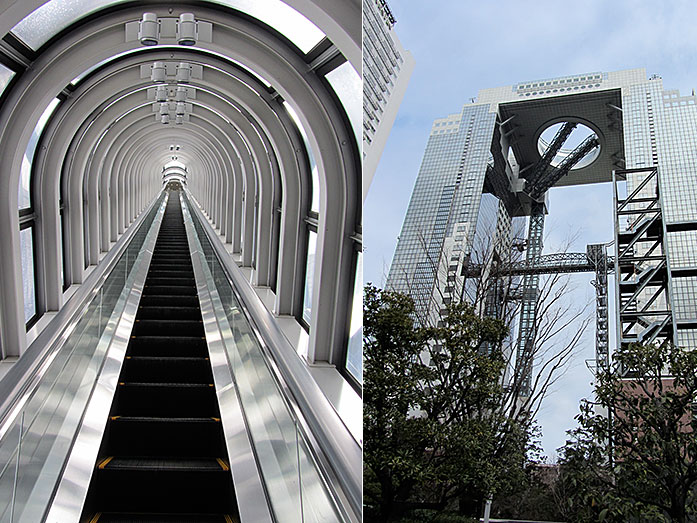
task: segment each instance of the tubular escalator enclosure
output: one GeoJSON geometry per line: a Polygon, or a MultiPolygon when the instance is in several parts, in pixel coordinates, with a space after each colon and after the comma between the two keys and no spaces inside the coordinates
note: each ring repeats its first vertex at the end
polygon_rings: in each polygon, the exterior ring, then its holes
{"type": "Polygon", "coordinates": [[[81,520],[92,523],[139,522],[226,522],[239,521],[236,502],[194,277],[178,193],[171,192],[155,247],[135,320],[81,520]]]}

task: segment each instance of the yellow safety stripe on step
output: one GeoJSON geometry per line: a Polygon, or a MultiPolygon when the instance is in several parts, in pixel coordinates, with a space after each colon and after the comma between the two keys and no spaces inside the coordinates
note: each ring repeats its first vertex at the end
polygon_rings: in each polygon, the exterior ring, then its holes
{"type": "Polygon", "coordinates": [[[91,523],[97,523],[100,518],[102,514],[103,513],[99,512],[94,515],[94,517],[88,522],[91,523]]]}
{"type": "Polygon", "coordinates": [[[229,471],[230,469],[228,465],[225,461],[220,458],[216,458],[217,461],[221,467],[224,471],[229,471]]]}
{"type": "Polygon", "coordinates": [[[98,466],[98,469],[103,470],[108,464],[112,459],[113,461],[114,456],[110,456],[101,461],[98,466]]]}
{"type": "Polygon", "coordinates": [[[211,417],[211,419],[217,422],[220,422],[220,418],[215,417],[211,417]]]}
{"type": "Polygon", "coordinates": [[[226,523],[233,523],[233,521],[231,517],[229,515],[225,514],[224,516],[225,520],[226,523]]]}
{"type": "Polygon", "coordinates": [[[121,417],[122,416],[118,415],[116,416],[111,416],[110,418],[111,420],[115,420],[121,417]]]}
{"type": "Polygon", "coordinates": [[[209,387],[214,387],[214,384],[209,384],[209,387]]]}

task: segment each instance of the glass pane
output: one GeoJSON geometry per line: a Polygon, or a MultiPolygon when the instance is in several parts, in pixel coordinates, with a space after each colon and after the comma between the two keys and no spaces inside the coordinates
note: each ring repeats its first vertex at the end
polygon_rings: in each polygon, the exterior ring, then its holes
{"type": "Polygon", "coordinates": [[[12,32],[27,45],[34,50],[36,50],[58,33],[79,19],[106,6],[119,3],[119,0],[52,0],[38,8],[26,17],[13,28],[12,32]]]}
{"type": "Polygon", "coordinates": [[[4,91],[4,90],[10,81],[14,76],[15,72],[7,67],[0,63],[0,96],[4,91]]]}
{"type": "Polygon", "coordinates": [[[309,142],[306,131],[294,109],[285,101],[283,101],[284,106],[293,120],[302,136],[309,159],[312,178],[312,188],[311,211],[319,212],[320,192],[319,178],[317,166],[309,142]]]}
{"type": "Polygon", "coordinates": [[[60,264],[61,288],[63,288],[65,284],[65,259],[63,253],[63,237],[64,232],[63,225],[63,213],[62,210],[59,214],[59,228],[60,242],[59,240],[60,258],[59,256],[60,264]]]}
{"type": "Polygon", "coordinates": [[[314,277],[315,257],[316,249],[317,233],[310,231],[308,241],[307,259],[305,281],[305,285],[303,305],[303,318],[309,325],[311,321],[312,303],[313,283],[314,277]]]}
{"type": "Polygon", "coordinates": [[[346,368],[357,381],[362,384],[362,340],[363,296],[363,254],[358,252],[357,261],[356,276],[355,280],[351,316],[350,330],[346,361],[346,368]]]}
{"type": "Polygon", "coordinates": [[[218,0],[217,3],[231,7],[247,13],[274,28],[296,45],[303,53],[307,53],[324,38],[325,34],[309,20],[293,8],[278,0],[218,0]]]}
{"type": "Polygon", "coordinates": [[[29,227],[20,231],[20,245],[22,269],[24,302],[25,322],[28,322],[36,313],[35,289],[34,268],[33,239],[33,228],[29,227]]]}
{"type": "Polygon", "coordinates": [[[363,98],[362,81],[358,74],[348,61],[326,74],[326,78],[334,90],[344,107],[353,129],[357,144],[362,144],[359,138],[361,135],[363,112],[362,102],[363,98]]]}
{"type": "Polygon", "coordinates": [[[23,158],[20,173],[20,182],[18,190],[18,209],[22,209],[30,207],[31,203],[30,198],[30,192],[31,170],[35,152],[39,139],[47,121],[59,103],[60,99],[54,98],[47,107],[41,116],[31,136],[23,158]]]}

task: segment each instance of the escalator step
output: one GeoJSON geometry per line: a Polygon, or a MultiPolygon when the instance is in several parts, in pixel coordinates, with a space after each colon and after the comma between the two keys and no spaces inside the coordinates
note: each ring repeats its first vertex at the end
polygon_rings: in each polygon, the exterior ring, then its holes
{"type": "Polygon", "coordinates": [[[202,357],[170,357],[166,356],[150,357],[139,356],[135,357],[127,356],[123,368],[120,380],[124,382],[154,382],[152,381],[175,383],[203,383],[207,384],[212,382],[212,375],[209,361],[202,357]]]}
{"type": "MultiPolygon", "coordinates": [[[[162,307],[168,307],[173,304],[171,296],[167,296],[151,294],[141,296],[140,306],[146,307],[144,306],[162,307]]],[[[194,307],[198,309],[199,305],[198,296],[177,296],[176,306],[194,307]]]]}
{"type": "Polygon", "coordinates": [[[144,290],[144,294],[149,294],[171,296],[179,296],[183,295],[188,296],[192,296],[197,295],[196,288],[195,286],[167,286],[145,285],[144,290]]]}
{"type": "Polygon", "coordinates": [[[149,383],[132,383],[122,382],[117,389],[114,415],[165,417],[219,417],[219,413],[215,388],[209,384],[149,383]]]}
{"type": "Polygon", "coordinates": [[[195,286],[195,280],[193,276],[189,277],[164,277],[156,275],[148,275],[145,284],[147,286],[195,286]]]}
{"type": "Polygon", "coordinates": [[[98,466],[99,469],[106,470],[123,470],[179,472],[200,471],[229,471],[229,464],[221,458],[209,457],[190,457],[186,458],[178,457],[174,458],[168,457],[162,457],[158,458],[150,457],[127,457],[111,456],[102,460],[98,466]]]}
{"type": "Polygon", "coordinates": [[[204,336],[179,336],[175,337],[169,336],[132,336],[128,349],[128,355],[133,356],[201,356],[206,357],[208,353],[206,342],[204,336]]]}
{"type": "Polygon", "coordinates": [[[197,320],[201,317],[200,308],[192,306],[190,307],[174,306],[165,307],[157,306],[146,306],[140,305],[138,312],[138,318],[141,319],[176,320],[197,320]]]}
{"type": "Polygon", "coordinates": [[[177,277],[194,278],[193,268],[170,268],[172,269],[158,271],[150,270],[147,277],[179,278],[177,277]]]}
{"type": "Polygon", "coordinates": [[[156,469],[97,469],[94,475],[100,485],[100,489],[97,502],[100,511],[107,512],[193,513],[215,514],[234,512],[235,498],[230,472],[218,466],[217,470],[198,470],[184,469],[178,470],[156,469]]]}
{"type": "Polygon", "coordinates": [[[195,337],[200,337],[204,336],[204,330],[202,320],[164,319],[136,319],[132,332],[136,336],[146,336],[151,335],[155,336],[164,333],[172,337],[182,336],[195,337]]]}
{"type": "Polygon", "coordinates": [[[218,514],[163,514],[131,513],[100,513],[90,520],[90,523],[237,523],[239,520],[230,515],[218,514]]]}
{"type": "Polygon", "coordinates": [[[108,432],[111,443],[108,451],[114,455],[159,456],[203,457],[215,458],[219,454],[224,445],[220,419],[216,417],[202,418],[172,418],[114,416],[109,419],[108,432]]]}

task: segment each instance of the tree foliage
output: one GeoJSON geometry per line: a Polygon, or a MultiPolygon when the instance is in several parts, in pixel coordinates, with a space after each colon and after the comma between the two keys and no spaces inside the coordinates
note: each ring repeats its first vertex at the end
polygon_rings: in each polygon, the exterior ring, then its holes
{"type": "Polygon", "coordinates": [[[520,479],[527,456],[529,439],[528,426],[521,426],[501,412],[500,406],[506,393],[501,381],[507,360],[502,353],[502,343],[508,333],[503,321],[478,316],[472,306],[462,303],[448,305],[438,327],[417,327],[414,323],[414,305],[410,297],[394,292],[383,291],[368,284],[364,293],[364,435],[366,519],[385,521],[396,519],[410,510],[431,509],[442,510],[458,501],[463,511],[477,513],[483,496],[505,488],[509,483],[520,479]]]}
{"type": "Polygon", "coordinates": [[[671,521],[681,522],[692,521],[697,515],[695,492],[697,485],[697,442],[695,438],[696,422],[692,411],[697,392],[697,351],[680,349],[666,343],[662,346],[634,346],[615,354],[612,368],[598,374],[594,401],[583,401],[578,419],[580,426],[570,433],[571,438],[562,450],[562,471],[558,489],[566,496],[565,515],[575,521],[671,521]]]}

